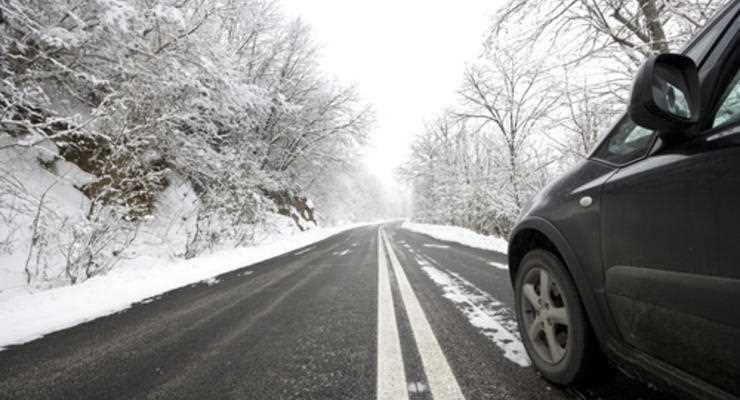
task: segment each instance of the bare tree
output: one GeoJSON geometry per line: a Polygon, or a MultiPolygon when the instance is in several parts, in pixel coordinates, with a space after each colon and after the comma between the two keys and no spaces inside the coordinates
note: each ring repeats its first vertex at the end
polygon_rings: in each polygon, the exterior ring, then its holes
{"type": "Polygon", "coordinates": [[[499,12],[491,35],[498,36],[512,24],[524,21],[533,24],[534,28],[523,37],[528,41],[536,41],[541,39],[549,43],[556,43],[563,40],[574,41],[581,50],[576,56],[582,57],[596,50],[601,50],[616,45],[631,57],[635,57],[635,52],[645,55],[669,51],[684,42],[689,34],[704,24],[722,4],[722,0],[558,0],[545,3],[529,0],[512,0],[499,12]]]}
{"type": "Polygon", "coordinates": [[[569,74],[565,71],[563,81],[557,89],[560,94],[556,112],[550,112],[548,116],[551,121],[551,129],[542,130],[542,134],[548,138],[565,158],[570,160],[566,164],[586,158],[591,152],[603,133],[622,111],[620,102],[609,95],[600,94],[595,88],[588,83],[588,77],[577,83],[570,82],[569,74]]]}
{"type": "Polygon", "coordinates": [[[594,91],[615,96],[625,101],[634,73],[645,57],[651,54],[675,51],[700,27],[708,20],[725,1],[721,0],[559,0],[544,2],[529,0],[510,0],[498,14],[492,27],[488,41],[489,45],[502,42],[515,42],[518,46],[529,47],[552,56],[550,62],[554,68],[565,67],[572,70],[576,67],[582,67],[585,74],[598,75],[602,81],[592,80],[591,84],[594,91]],[[522,26],[531,27],[525,30],[522,26]]]}
{"type": "Polygon", "coordinates": [[[527,52],[518,52],[505,47],[497,47],[489,52],[484,62],[468,69],[465,75],[464,85],[460,93],[463,99],[461,110],[456,114],[461,119],[478,123],[477,129],[488,129],[501,145],[500,149],[507,163],[508,187],[512,204],[511,212],[517,215],[526,199],[525,192],[530,191],[525,182],[527,173],[524,167],[526,163],[526,146],[558,98],[549,79],[546,69],[527,52]]]}

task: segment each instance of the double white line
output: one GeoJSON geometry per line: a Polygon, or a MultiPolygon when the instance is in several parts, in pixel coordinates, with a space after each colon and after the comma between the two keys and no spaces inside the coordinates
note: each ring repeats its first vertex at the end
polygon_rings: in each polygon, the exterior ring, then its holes
{"type": "Polygon", "coordinates": [[[394,307],[389,273],[384,248],[387,250],[406,312],[433,398],[437,400],[464,400],[461,390],[414,292],[402,267],[382,229],[378,230],[378,319],[377,342],[377,400],[409,400],[403,360],[394,307]]]}

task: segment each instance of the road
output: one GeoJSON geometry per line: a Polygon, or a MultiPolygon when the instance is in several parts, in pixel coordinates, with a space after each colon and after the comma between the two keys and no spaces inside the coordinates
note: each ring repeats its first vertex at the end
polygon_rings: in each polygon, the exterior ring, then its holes
{"type": "Polygon", "coordinates": [[[219,276],[215,282],[194,284],[139,303],[132,308],[0,352],[0,399],[437,399],[668,399],[665,395],[616,372],[594,385],[563,390],[548,384],[534,373],[522,351],[512,314],[513,300],[504,255],[445,242],[401,229],[398,224],[386,224],[381,231],[377,225],[349,230],[302,249],[219,276]]]}

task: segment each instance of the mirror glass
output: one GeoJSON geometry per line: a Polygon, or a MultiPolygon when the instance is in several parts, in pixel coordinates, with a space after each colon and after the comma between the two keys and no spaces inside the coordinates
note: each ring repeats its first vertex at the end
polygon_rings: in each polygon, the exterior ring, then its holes
{"type": "Polygon", "coordinates": [[[690,119],[692,115],[687,96],[685,92],[681,87],[687,87],[682,82],[680,78],[681,74],[676,71],[668,71],[665,68],[657,73],[653,81],[653,97],[657,106],[666,112],[675,116],[685,119],[690,119]]]}

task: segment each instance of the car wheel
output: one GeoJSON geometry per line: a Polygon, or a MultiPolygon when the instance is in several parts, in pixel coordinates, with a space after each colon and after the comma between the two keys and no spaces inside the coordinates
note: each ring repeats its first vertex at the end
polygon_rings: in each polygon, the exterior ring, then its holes
{"type": "Polygon", "coordinates": [[[554,383],[566,385],[580,380],[597,368],[599,353],[577,290],[568,272],[558,257],[548,251],[537,249],[526,254],[518,268],[515,285],[517,316],[521,334],[526,349],[535,366],[546,379],[554,383]]]}

